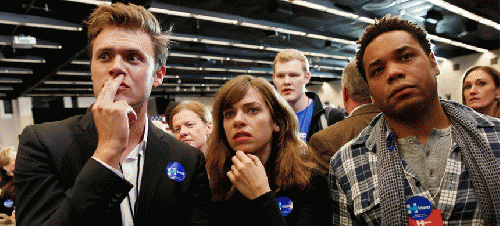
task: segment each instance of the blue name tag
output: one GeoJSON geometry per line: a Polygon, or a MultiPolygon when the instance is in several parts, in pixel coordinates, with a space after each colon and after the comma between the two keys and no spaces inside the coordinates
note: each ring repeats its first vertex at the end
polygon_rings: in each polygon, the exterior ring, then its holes
{"type": "Polygon", "coordinates": [[[293,209],[293,202],[287,197],[280,197],[276,199],[280,209],[282,216],[286,216],[291,213],[291,212],[293,209]]]}
{"type": "Polygon", "coordinates": [[[176,162],[172,162],[170,163],[169,163],[166,169],[166,172],[169,178],[177,182],[180,182],[184,180],[186,176],[186,173],[184,168],[181,163],[176,162]]]}
{"type": "Polygon", "coordinates": [[[12,208],[14,203],[13,202],[11,199],[7,199],[9,200],[4,201],[4,206],[8,208],[12,208]]]}
{"type": "Polygon", "coordinates": [[[407,211],[409,217],[414,220],[423,220],[430,216],[430,215],[432,211],[432,205],[430,201],[424,197],[420,196],[416,196],[409,198],[406,203],[407,211]]]}

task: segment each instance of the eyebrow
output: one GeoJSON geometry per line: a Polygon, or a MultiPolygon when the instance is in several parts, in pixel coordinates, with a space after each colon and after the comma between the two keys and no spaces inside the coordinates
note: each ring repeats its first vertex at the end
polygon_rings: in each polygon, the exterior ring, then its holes
{"type": "MultiPolygon", "coordinates": [[[[409,49],[412,49],[412,47],[407,45],[405,45],[399,48],[393,51],[393,55],[398,56],[400,55],[409,49]]],[[[376,59],[378,60],[376,60],[368,65],[368,68],[377,67],[377,66],[382,65],[382,60],[376,59]]]]}

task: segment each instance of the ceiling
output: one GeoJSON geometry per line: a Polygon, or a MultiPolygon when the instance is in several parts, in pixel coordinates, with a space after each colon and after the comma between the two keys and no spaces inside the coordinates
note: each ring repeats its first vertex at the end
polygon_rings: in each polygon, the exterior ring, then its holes
{"type": "MultiPolygon", "coordinates": [[[[451,58],[500,48],[500,20],[498,0],[432,0],[322,0],[292,1],[270,0],[202,0],[198,1],[176,0],[135,0],[129,1],[149,8],[158,18],[164,31],[173,25],[172,44],[167,65],[167,75],[162,86],[153,90],[152,96],[213,95],[226,80],[240,74],[249,74],[271,79],[273,58],[280,49],[291,48],[302,50],[310,60],[312,75],[311,85],[339,79],[342,71],[356,51],[356,41],[363,31],[373,20],[386,14],[399,15],[426,28],[430,34],[436,56],[444,58],[451,58]],[[457,13],[455,9],[467,11],[457,13]],[[477,20],[473,16],[482,17],[477,20]]],[[[111,3],[103,0],[77,0],[68,1],[48,0],[18,0],[3,4],[0,10],[0,99],[13,99],[23,96],[93,96],[89,60],[86,50],[86,30],[82,22],[99,3],[111,3]]]]}

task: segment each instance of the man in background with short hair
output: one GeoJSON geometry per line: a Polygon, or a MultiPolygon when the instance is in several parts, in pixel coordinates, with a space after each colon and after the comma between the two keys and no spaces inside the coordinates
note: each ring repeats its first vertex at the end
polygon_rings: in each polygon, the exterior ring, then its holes
{"type": "Polygon", "coordinates": [[[343,145],[357,136],[372,120],[377,115],[381,113],[378,107],[372,103],[369,90],[364,80],[359,73],[356,67],[356,61],[354,60],[348,64],[344,70],[341,83],[342,87],[344,108],[346,109],[349,115],[347,118],[325,129],[320,131],[312,136],[309,144],[312,149],[319,153],[325,164],[328,165],[330,159],[343,145]]]}
{"type": "Polygon", "coordinates": [[[344,119],[344,115],[340,110],[333,108],[329,109],[328,115],[325,115],[325,109],[318,95],[313,92],[306,92],[305,86],[308,84],[311,78],[308,59],[299,51],[292,49],[285,49],[277,54],[273,63],[273,81],[278,91],[292,107],[297,115],[299,122],[299,130],[301,138],[308,143],[311,136],[317,132],[344,119]]]}

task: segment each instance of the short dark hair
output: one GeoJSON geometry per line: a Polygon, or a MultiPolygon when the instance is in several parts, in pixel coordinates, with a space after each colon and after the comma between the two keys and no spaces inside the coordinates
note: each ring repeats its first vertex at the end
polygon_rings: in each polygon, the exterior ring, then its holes
{"type": "Polygon", "coordinates": [[[365,81],[367,81],[366,77],[366,73],[364,69],[363,63],[363,58],[366,48],[375,38],[384,33],[392,31],[399,30],[405,31],[412,35],[419,43],[428,56],[431,52],[431,44],[427,37],[427,33],[425,29],[414,23],[410,21],[401,18],[398,16],[387,15],[375,21],[375,23],[366,28],[365,31],[361,37],[357,42],[360,46],[356,54],[357,66],[358,70],[362,76],[365,81]]]}

